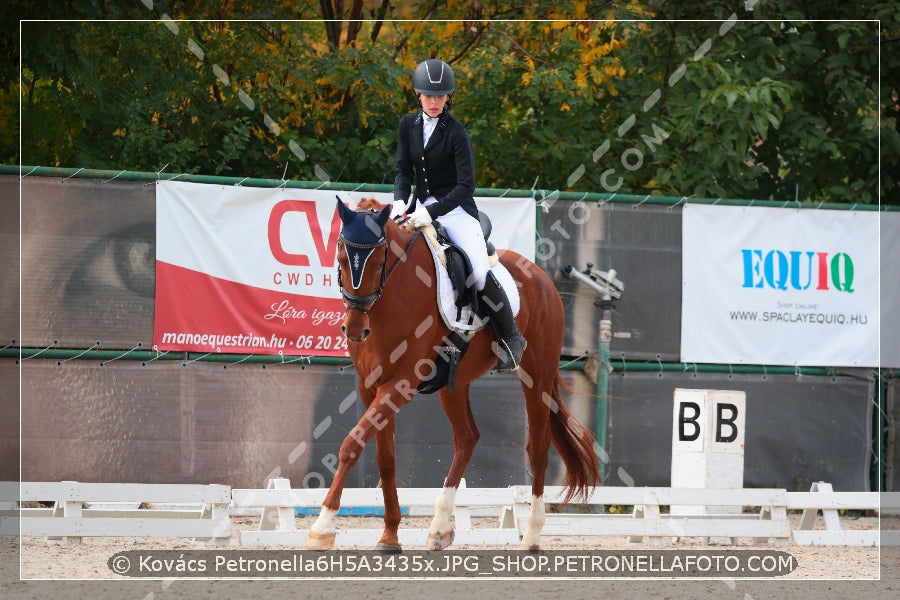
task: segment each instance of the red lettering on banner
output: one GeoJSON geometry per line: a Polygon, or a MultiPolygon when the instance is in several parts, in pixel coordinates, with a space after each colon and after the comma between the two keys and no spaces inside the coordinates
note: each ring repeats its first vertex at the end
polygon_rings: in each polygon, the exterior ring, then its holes
{"type": "Polygon", "coordinates": [[[330,267],[334,265],[336,254],[336,240],[340,233],[341,221],[336,207],[331,223],[331,227],[327,241],[325,240],[319,223],[315,201],[293,200],[284,200],[277,203],[271,211],[268,223],[268,238],[270,249],[274,258],[282,264],[300,266],[310,266],[310,258],[305,254],[295,254],[287,252],[282,245],[281,236],[281,224],[285,214],[289,212],[301,212],[305,214],[308,221],[321,266],[330,267]]]}
{"type": "Polygon", "coordinates": [[[818,268],[819,278],[817,290],[828,290],[828,271],[827,252],[817,252],[818,260],[818,268]]]}

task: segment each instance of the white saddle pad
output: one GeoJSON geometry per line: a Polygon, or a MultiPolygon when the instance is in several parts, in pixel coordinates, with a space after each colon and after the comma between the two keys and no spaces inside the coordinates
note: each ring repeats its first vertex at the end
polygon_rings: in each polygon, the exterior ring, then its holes
{"type": "MultiPolygon", "coordinates": [[[[484,324],[468,304],[459,311],[455,304],[453,287],[448,272],[440,260],[437,251],[429,244],[432,255],[438,275],[437,288],[437,302],[440,314],[446,326],[451,329],[459,331],[473,332],[482,328],[484,324]]],[[[509,300],[513,316],[518,314],[520,307],[520,297],[517,285],[509,272],[503,264],[498,262],[491,270],[506,293],[509,300]]]]}

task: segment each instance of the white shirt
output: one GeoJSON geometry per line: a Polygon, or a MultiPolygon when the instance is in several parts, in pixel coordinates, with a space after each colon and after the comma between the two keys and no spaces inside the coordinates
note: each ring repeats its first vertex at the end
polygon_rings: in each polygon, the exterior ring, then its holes
{"type": "Polygon", "coordinates": [[[439,117],[432,118],[423,111],[423,146],[427,146],[427,144],[439,120],[439,117]]]}

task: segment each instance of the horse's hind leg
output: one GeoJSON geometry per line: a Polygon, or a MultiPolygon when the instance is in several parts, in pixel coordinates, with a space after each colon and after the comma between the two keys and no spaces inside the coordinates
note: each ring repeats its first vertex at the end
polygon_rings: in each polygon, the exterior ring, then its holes
{"type": "Polygon", "coordinates": [[[451,520],[455,507],[456,494],[463,474],[471,458],[480,435],[474,420],[469,401],[469,384],[457,387],[451,394],[442,389],[440,396],[443,409],[451,424],[453,435],[454,455],[442,491],[435,503],[435,515],[429,528],[426,544],[428,550],[444,550],[454,541],[454,525],[451,520]]]}
{"type": "Polygon", "coordinates": [[[532,499],[526,530],[521,541],[520,548],[535,551],[540,550],[540,535],[545,521],[544,496],[545,475],[549,460],[549,452],[551,437],[549,420],[554,401],[550,393],[555,379],[555,373],[548,379],[546,374],[537,373],[537,377],[532,380],[527,371],[520,369],[518,374],[526,397],[526,406],[528,426],[528,439],[526,447],[532,473],[532,499]]]}

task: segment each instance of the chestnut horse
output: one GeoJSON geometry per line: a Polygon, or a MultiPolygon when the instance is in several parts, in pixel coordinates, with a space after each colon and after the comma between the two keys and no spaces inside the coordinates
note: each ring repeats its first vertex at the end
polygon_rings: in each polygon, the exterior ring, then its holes
{"type": "MultiPolygon", "coordinates": [[[[425,238],[389,220],[390,208],[364,198],[355,212],[337,200],[343,224],[337,252],[340,280],[347,312],[341,328],[348,340],[349,353],[359,376],[358,390],[366,412],[340,446],[338,467],[319,514],[306,539],[306,548],[325,551],[333,547],[336,533],[335,518],[350,469],[358,461],[367,442],[375,436],[377,464],[383,489],[385,527],[376,549],[385,552],[399,552],[398,528],[401,520],[395,477],[395,413],[413,398],[421,378],[430,376],[429,365],[449,332],[437,311],[435,264],[425,238]]],[[[500,260],[518,284],[521,301],[516,323],[529,343],[516,373],[524,390],[528,428],[527,452],[533,477],[531,508],[521,548],[538,551],[544,518],[543,497],[549,447],[552,442],[565,466],[566,503],[599,483],[599,461],[592,434],[573,418],[561,400],[558,366],[564,331],[564,310],[558,293],[549,276],[532,262],[512,251],[500,251],[500,260]]],[[[435,503],[435,515],[428,532],[426,548],[441,551],[452,543],[454,532],[451,520],[457,488],[480,436],[469,403],[469,385],[495,367],[497,358],[490,348],[494,336],[489,326],[473,336],[460,364],[454,391],[439,390],[441,405],[452,426],[454,453],[444,486],[435,503]]]]}

